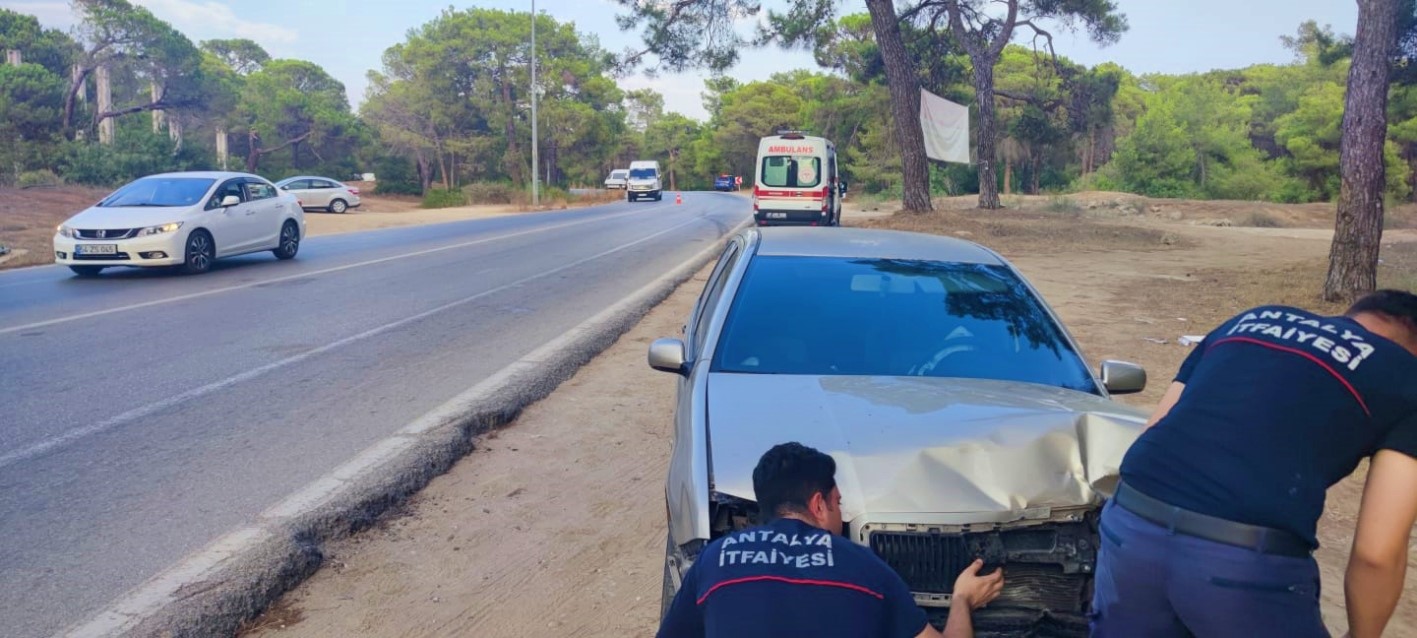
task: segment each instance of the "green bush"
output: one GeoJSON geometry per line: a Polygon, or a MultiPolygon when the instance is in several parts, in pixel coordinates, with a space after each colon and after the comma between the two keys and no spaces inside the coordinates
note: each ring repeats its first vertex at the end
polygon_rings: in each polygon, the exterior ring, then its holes
{"type": "Polygon", "coordinates": [[[512,204],[529,198],[529,194],[523,193],[517,188],[508,183],[502,182],[479,182],[464,186],[462,190],[468,201],[475,205],[492,204],[512,204]]]}
{"type": "Polygon", "coordinates": [[[139,126],[119,126],[113,144],[104,145],[91,140],[78,140],[66,143],[57,171],[67,182],[99,186],[117,186],[141,177],[163,172],[214,169],[213,161],[202,148],[188,142],[179,153],[173,154],[173,141],[165,134],[153,134],[150,128],[139,126]]]}
{"type": "Polygon", "coordinates": [[[456,207],[468,205],[468,199],[464,193],[456,190],[430,189],[424,196],[421,207],[430,209],[456,207]]]}
{"type": "Polygon", "coordinates": [[[47,169],[23,172],[18,177],[17,183],[21,188],[25,188],[49,186],[58,186],[63,184],[63,180],[55,173],[51,170],[47,169]]]}
{"type": "Polygon", "coordinates": [[[422,188],[413,162],[407,158],[391,156],[384,156],[376,159],[373,164],[377,182],[373,191],[377,194],[408,195],[422,195],[422,188]]]}

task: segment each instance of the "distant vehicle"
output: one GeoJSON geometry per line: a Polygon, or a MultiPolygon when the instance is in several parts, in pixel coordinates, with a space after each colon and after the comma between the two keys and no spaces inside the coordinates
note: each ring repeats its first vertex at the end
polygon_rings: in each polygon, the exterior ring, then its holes
{"type": "Polygon", "coordinates": [[[798,131],[780,131],[778,135],[761,138],[757,157],[753,197],[754,218],[759,226],[783,224],[833,226],[840,226],[841,200],[846,191],[846,184],[839,181],[836,148],[830,140],[806,135],[798,131]]]}
{"type": "Polygon", "coordinates": [[[320,209],[335,213],[344,213],[351,208],[358,208],[361,204],[359,188],[349,186],[329,178],[314,176],[296,176],[276,182],[276,186],[295,195],[305,209],[320,209]]]}
{"type": "Polygon", "coordinates": [[[631,162],[627,184],[627,200],[633,202],[643,198],[648,198],[657,201],[662,200],[661,170],[658,161],[637,161],[631,162]]]}
{"type": "Polygon", "coordinates": [[[727,192],[735,190],[735,181],[734,176],[723,174],[716,177],[714,181],[714,190],[727,192]]]}
{"type": "Polygon", "coordinates": [[[604,182],[605,189],[619,189],[623,190],[627,189],[627,182],[630,170],[626,169],[616,169],[611,172],[604,182]]]}
{"type": "Polygon", "coordinates": [[[306,229],[304,213],[296,197],[257,175],[231,172],[181,172],[152,175],[129,183],[60,225],[53,240],[56,261],[84,277],[98,275],[104,268],[116,266],[150,267],[179,266],[189,275],[209,271],[215,259],[269,250],[282,260],[295,258],[306,229]]]}
{"type": "Polygon", "coordinates": [[[976,556],[1005,570],[1002,596],[973,616],[978,635],[1087,636],[1090,594],[1099,544],[1098,513],[1115,484],[1122,456],[1146,423],[1147,412],[1113,401],[1112,396],[1144,390],[1146,370],[1124,361],[1103,360],[1096,373],[1049,305],[1007,260],[983,246],[953,237],[859,228],[822,232],[804,228],[749,228],[732,238],[712,270],[680,336],[656,340],[649,346],[648,365],[676,376],[677,396],[665,489],[667,536],[661,615],[706,543],[759,522],[751,472],[762,453],[779,442],[794,441],[829,452],[836,460],[843,516],[842,539],[869,548],[904,579],[918,604],[937,620],[946,615],[955,578],[976,556]]]}

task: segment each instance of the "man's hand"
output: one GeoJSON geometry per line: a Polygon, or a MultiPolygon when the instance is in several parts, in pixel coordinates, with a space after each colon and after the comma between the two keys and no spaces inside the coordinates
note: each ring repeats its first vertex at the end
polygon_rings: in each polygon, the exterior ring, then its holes
{"type": "Polygon", "coordinates": [[[1417,459],[1402,453],[1384,449],[1374,455],[1367,477],[1345,580],[1345,588],[1350,634],[1355,638],[1376,638],[1382,634],[1402,593],[1408,558],[1409,537],[1417,516],[1417,459]]]}
{"type": "Polygon", "coordinates": [[[954,584],[952,606],[961,604],[971,610],[977,609],[994,600],[1000,593],[1004,584],[1002,567],[995,570],[992,574],[985,576],[979,576],[979,572],[982,568],[984,563],[981,558],[976,560],[960,574],[954,584]]]}

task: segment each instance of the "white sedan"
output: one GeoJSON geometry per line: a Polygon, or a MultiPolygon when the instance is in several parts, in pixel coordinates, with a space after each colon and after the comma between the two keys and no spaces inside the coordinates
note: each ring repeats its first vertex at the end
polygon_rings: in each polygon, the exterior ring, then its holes
{"type": "Polygon", "coordinates": [[[95,276],[104,268],[115,266],[150,267],[180,266],[185,273],[194,274],[206,272],[218,258],[270,250],[281,260],[295,258],[306,229],[303,209],[295,196],[277,189],[273,183],[252,174],[229,172],[184,172],[153,175],[131,182],[60,225],[54,238],[55,263],[66,265],[80,276],[95,276]]]}

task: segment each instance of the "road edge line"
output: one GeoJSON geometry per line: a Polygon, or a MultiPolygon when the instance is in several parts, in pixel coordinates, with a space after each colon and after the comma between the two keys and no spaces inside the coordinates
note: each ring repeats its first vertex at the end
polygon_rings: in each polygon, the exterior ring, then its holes
{"type": "Polygon", "coordinates": [[[478,436],[511,423],[528,406],[544,398],[638,323],[644,316],[718,255],[732,236],[751,224],[750,218],[734,226],[694,256],[624,298],[378,442],[265,511],[254,524],[234,530],[120,597],[100,612],[58,634],[67,638],[99,636],[204,636],[237,634],[243,624],[317,571],[324,562],[324,546],[373,526],[379,517],[404,502],[471,452],[478,436]]]}

